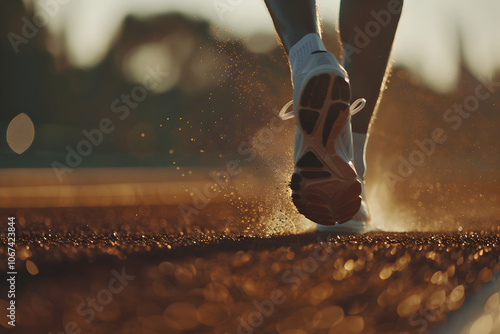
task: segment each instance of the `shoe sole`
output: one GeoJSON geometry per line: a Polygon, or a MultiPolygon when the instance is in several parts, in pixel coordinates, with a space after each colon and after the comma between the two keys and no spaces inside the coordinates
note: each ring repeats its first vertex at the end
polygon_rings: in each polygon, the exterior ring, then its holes
{"type": "Polygon", "coordinates": [[[360,210],[361,200],[361,185],[352,164],[347,163],[337,155],[335,148],[335,141],[345,125],[349,117],[350,87],[346,79],[335,73],[319,73],[309,78],[300,94],[299,108],[297,115],[297,124],[303,133],[303,140],[290,184],[292,191],[292,199],[299,212],[317,224],[328,225],[342,224],[350,220],[360,210]]]}

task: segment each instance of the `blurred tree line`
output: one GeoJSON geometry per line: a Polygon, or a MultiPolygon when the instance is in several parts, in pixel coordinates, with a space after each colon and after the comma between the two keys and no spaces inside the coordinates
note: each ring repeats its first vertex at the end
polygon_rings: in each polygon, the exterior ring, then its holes
{"type": "MultiPolygon", "coordinates": [[[[0,167],[51,167],[54,161],[65,163],[69,147],[76,151],[81,140],[89,140],[82,131],[95,134],[94,139],[100,145],[93,145],[91,154],[82,159],[78,167],[105,166],[166,166],[223,164],[237,155],[238,145],[275,117],[278,109],[292,97],[287,58],[280,47],[258,53],[249,51],[245,43],[259,44],[259,35],[253,41],[225,38],[207,22],[188,18],[178,13],[161,14],[146,19],[129,17],[124,21],[118,36],[102,61],[91,68],[77,68],[71,65],[67,55],[50,53],[47,46],[51,41],[51,35],[42,27],[27,43],[19,44],[19,52],[15,53],[9,33],[23,31],[23,17],[32,18],[20,0],[11,0],[0,3],[0,26],[2,37],[0,44],[0,109],[1,151],[0,167]],[[26,113],[35,124],[35,138],[30,148],[20,156],[11,150],[4,138],[10,120],[20,113],[26,113]],[[144,89],[144,76],[158,68],[168,74],[155,90],[144,89]],[[99,129],[102,119],[110,120],[113,131],[102,134],[102,141],[92,130],[99,129]],[[130,112],[122,119],[125,108],[130,112]]],[[[455,103],[460,103],[473,92],[479,82],[462,66],[462,77],[455,92],[442,96],[416,82],[406,69],[395,68],[374,127],[371,145],[389,154],[375,156],[386,170],[387,163],[398,164],[397,156],[413,149],[415,139],[428,137],[432,128],[443,127],[443,113],[455,103]]],[[[498,134],[493,127],[499,119],[497,109],[499,93],[485,101],[460,131],[449,133],[453,140],[434,159],[445,157],[482,168],[480,162],[486,159],[490,167],[500,163],[498,152],[498,134]]],[[[329,48],[338,56],[340,52],[334,28],[325,29],[329,48]]]]}

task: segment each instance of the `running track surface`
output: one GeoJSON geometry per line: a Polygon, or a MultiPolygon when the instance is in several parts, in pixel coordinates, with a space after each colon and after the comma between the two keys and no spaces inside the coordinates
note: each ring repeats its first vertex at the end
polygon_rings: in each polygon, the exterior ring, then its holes
{"type": "MultiPolygon", "coordinates": [[[[449,315],[455,313],[488,282],[494,278],[500,269],[500,234],[498,230],[452,233],[408,233],[374,232],[362,235],[322,235],[307,233],[292,235],[254,236],[206,229],[174,230],[161,233],[153,229],[94,229],[84,225],[73,225],[55,220],[47,227],[42,223],[18,229],[17,248],[18,264],[17,288],[18,324],[12,333],[59,333],[95,333],[281,333],[288,334],[321,333],[414,333],[439,332],[445,325],[449,315]]],[[[1,252],[4,259],[6,247],[3,237],[1,252]]],[[[25,220],[34,219],[45,219],[25,214],[25,220]]],[[[101,217],[101,221],[113,220],[113,217],[101,217]]],[[[0,303],[7,305],[3,295],[0,303]]],[[[7,326],[2,315],[1,325],[7,326]]]]}

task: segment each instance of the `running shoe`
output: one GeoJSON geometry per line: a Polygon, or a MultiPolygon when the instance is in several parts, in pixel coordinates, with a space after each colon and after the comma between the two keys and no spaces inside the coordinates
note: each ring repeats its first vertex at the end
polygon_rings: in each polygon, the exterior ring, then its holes
{"type": "MultiPolygon", "coordinates": [[[[292,199],[299,212],[317,224],[319,231],[321,225],[328,227],[349,222],[358,214],[362,216],[362,185],[356,173],[353,162],[352,134],[350,117],[364,107],[365,99],[358,99],[350,107],[350,87],[347,74],[330,52],[319,52],[311,55],[302,73],[294,73],[294,97],[280,112],[280,117],[285,120],[295,117],[295,126],[294,171],[290,184],[292,191],[292,199]],[[293,104],[293,111],[287,113],[287,109],[293,104]]],[[[356,227],[353,221],[352,228],[356,227]]]]}

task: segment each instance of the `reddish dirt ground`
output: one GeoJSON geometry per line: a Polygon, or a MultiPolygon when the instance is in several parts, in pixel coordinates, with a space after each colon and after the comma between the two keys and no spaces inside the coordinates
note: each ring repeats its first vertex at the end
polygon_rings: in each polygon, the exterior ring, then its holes
{"type": "MultiPolygon", "coordinates": [[[[500,269],[500,234],[498,230],[452,233],[416,233],[373,232],[362,235],[322,235],[307,233],[293,235],[255,236],[239,234],[229,230],[230,223],[221,220],[183,228],[180,220],[172,219],[163,227],[158,217],[174,213],[167,208],[151,210],[131,208],[13,210],[18,218],[17,257],[17,288],[18,322],[14,333],[295,333],[416,333],[439,332],[445,325],[449,314],[459,309],[488,282],[494,278],[500,269]],[[140,222],[159,220],[157,225],[133,224],[130,216],[127,224],[117,224],[135,211],[145,215],[140,222]]],[[[5,241],[2,237],[1,253],[5,255],[5,241]]],[[[2,296],[1,304],[6,304],[6,298],[2,296]]],[[[1,325],[7,325],[3,315],[1,325]]]]}

